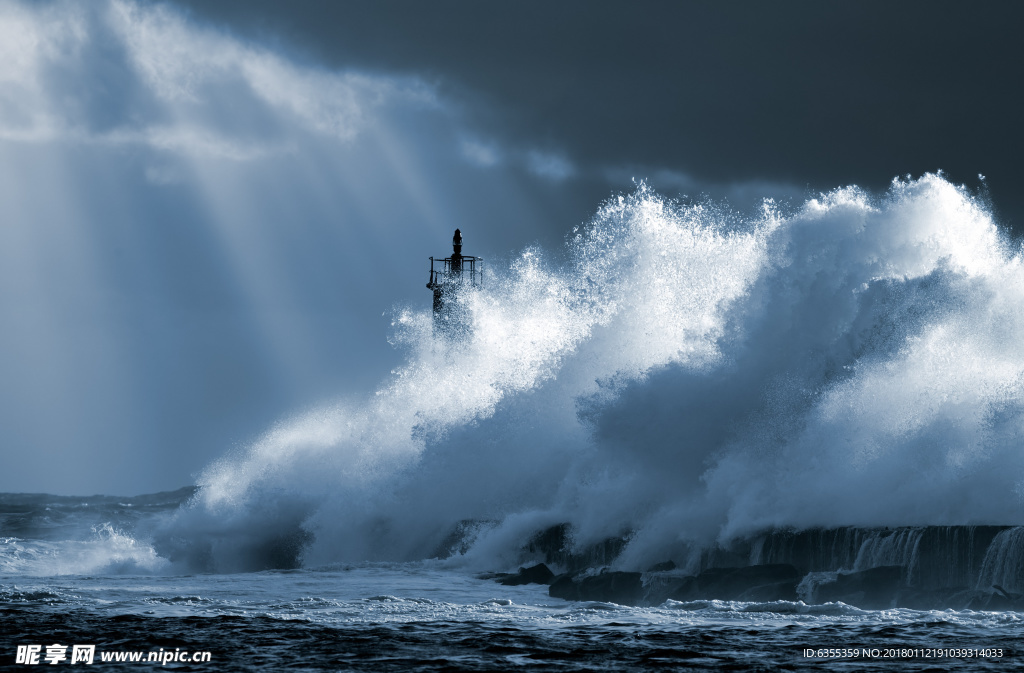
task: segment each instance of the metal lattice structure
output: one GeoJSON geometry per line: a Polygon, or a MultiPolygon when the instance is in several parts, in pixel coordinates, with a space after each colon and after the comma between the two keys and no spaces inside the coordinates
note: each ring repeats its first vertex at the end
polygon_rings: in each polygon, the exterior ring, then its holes
{"type": "Polygon", "coordinates": [[[473,287],[483,287],[483,257],[462,254],[462,237],[460,229],[456,229],[453,238],[453,252],[450,257],[440,258],[430,257],[431,266],[429,280],[426,287],[433,291],[433,308],[435,319],[449,320],[456,292],[466,286],[473,287]]]}

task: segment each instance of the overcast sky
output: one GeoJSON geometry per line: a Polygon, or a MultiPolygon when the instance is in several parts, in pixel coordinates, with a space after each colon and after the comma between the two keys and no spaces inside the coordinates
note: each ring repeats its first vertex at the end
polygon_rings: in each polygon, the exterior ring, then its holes
{"type": "Polygon", "coordinates": [[[214,458],[249,442],[276,421],[336,396],[366,396],[403,358],[386,341],[394,307],[428,305],[427,256],[447,253],[453,228],[464,231],[467,251],[498,263],[532,243],[553,251],[612,194],[632,190],[635,177],[669,196],[722,198],[743,211],[767,196],[794,201],[844,184],[882,190],[896,176],[942,170],[953,180],[987,192],[1002,226],[1024,234],[1020,117],[1023,9],[1017,3],[867,2],[355,2],[182,0],[166,3],[113,0],[98,2],[0,2],[0,306],[6,318],[0,342],[0,490],[132,494],[180,487],[214,458]]]}
{"type": "MultiPolygon", "coordinates": [[[[615,184],[621,169],[631,167],[648,177],[661,170],[685,176],[700,186],[755,180],[824,189],[852,182],[882,189],[894,176],[941,169],[960,182],[985,174],[1009,225],[1024,216],[1024,197],[1016,196],[1021,175],[1019,117],[1024,9],[1018,3],[888,2],[480,2],[358,1],[345,3],[193,0],[188,3],[195,15],[255,38],[272,39],[328,67],[415,74],[434,84],[463,108],[467,125],[501,144],[541,146],[570,160],[580,180],[615,184]]],[[[607,185],[593,185],[603,195],[607,185]]]]}

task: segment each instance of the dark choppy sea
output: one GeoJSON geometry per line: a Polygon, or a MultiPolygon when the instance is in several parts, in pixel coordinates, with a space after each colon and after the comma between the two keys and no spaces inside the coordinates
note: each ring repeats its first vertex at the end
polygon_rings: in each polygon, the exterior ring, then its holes
{"type": "Polygon", "coordinates": [[[96,645],[93,667],[123,670],[160,666],[177,670],[280,670],[433,671],[547,670],[553,671],[740,670],[965,670],[1021,668],[1022,614],[1009,612],[861,610],[840,604],[807,607],[801,603],[671,602],[646,609],[599,603],[572,603],[548,597],[545,586],[506,587],[431,563],[366,565],[232,575],[1,577],[0,586],[0,668],[30,668],[16,663],[18,645],[40,645],[43,658],[49,645],[96,645]],[[103,653],[210,652],[210,662],[101,662],[103,653]]]}
{"type": "Polygon", "coordinates": [[[503,586],[442,561],[361,564],[247,573],[182,575],[140,538],[139,523],[177,507],[193,491],[122,499],[105,497],[77,498],[0,494],[0,670],[90,666],[72,662],[75,645],[94,645],[92,668],[104,670],[171,670],[530,671],[767,670],[934,671],[1022,668],[1022,612],[864,610],[838,603],[811,606],[798,602],[747,603],[715,601],[673,602],[645,608],[552,599],[543,585],[503,586]],[[20,663],[30,646],[36,646],[38,664],[20,663]],[[209,653],[209,661],[191,662],[194,653],[209,653]],[[45,659],[54,645],[57,665],[45,659]],[[143,661],[112,661],[136,656],[143,661]]]}

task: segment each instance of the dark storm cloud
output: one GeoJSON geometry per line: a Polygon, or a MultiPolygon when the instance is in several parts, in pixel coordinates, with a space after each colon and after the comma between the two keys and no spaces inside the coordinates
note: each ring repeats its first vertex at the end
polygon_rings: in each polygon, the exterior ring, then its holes
{"type": "Polygon", "coordinates": [[[197,13],[241,31],[282,38],[290,47],[331,65],[422,74],[468,106],[469,123],[508,146],[527,144],[561,156],[577,168],[574,190],[590,184],[596,197],[608,195],[607,170],[627,166],[640,172],[675,171],[691,176],[695,185],[764,180],[821,190],[852,182],[873,188],[883,188],[893,176],[943,169],[951,178],[977,187],[977,174],[986,174],[1001,221],[1024,229],[1019,120],[1022,49],[1019,34],[1024,7],[1014,3],[870,2],[844,3],[551,2],[479,3],[447,1],[300,2],[181,0],[197,13]]]}
{"type": "Polygon", "coordinates": [[[381,382],[406,354],[385,342],[396,309],[428,310],[427,255],[444,253],[456,225],[466,234],[467,251],[484,256],[494,271],[532,243],[556,264],[565,234],[593,217],[602,200],[644,178],[661,194],[722,197],[744,209],[771,195],[801,201],[805,191],[856,182],[878,188],[895,175],[944,168],[958,181],[985,172],[1002,215],[1023,211],[1016,187],[1015,60],[1008,56],[1013,18],[983,7],[966,16],[939,13],[934,4],[892,10],[788,5],[784,15],[757,5],[665,4],[323,3],[193,3],[187,17],[173,1],[52,2],[0,2],[0,308],[14,318],[0,336],[0,425],[4,446],[0,490],[130,493],[176,488],[230,447],[246,442],[276,420],[342,395],[359,395],[381,382]]]}

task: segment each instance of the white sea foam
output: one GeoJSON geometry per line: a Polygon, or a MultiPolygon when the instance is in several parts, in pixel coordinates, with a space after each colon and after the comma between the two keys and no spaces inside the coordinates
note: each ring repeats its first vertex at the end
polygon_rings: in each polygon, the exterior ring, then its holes
{"type": "Polygon", "coordinates": [[[936,174],[897,182],[880,197],[853,187],[838,189],[784,213],[768,201],[759,215],[745,219],[713,204],[682,205],[641,186],[633,194],[612,199],[568,242],[569,264],[557,265],[543,250],[529,249],[503,269],[491,270],[485,289],[462,296],[469,329],[457,340],[433,335],[428,306],[396,312],[394,340],[409,358],[372,396],[319,409],[279,424],[246,451],[212,465],[200,479],[201,492],[162,537],[166,546],[220,570],[261,565],[250,557],[302,549],[307,563],[429,557],[459,520],[476,519],[475,538],[463,561],[476,565],[514,565],[525,538],[548,524],[571,522],[579,545],[627,530],[637,531],[621,560],[627,564],[662,559],[681,543],[727,538],[774,526],[1018,523],[1024,487],[1024,276],[1020,253],[1007,247],[983,202],[936,174]]]}
{"type": "Polygon", "coordinates": [[[152,546],[109,524],[93,526],[92,534],[85,539],[56,541],[12,538],[0,538],[0,574],[15,576],[45,576],[101,574],[150,574],[163,572],[168,565],[167,559],[159,556],[152,546]]]}

